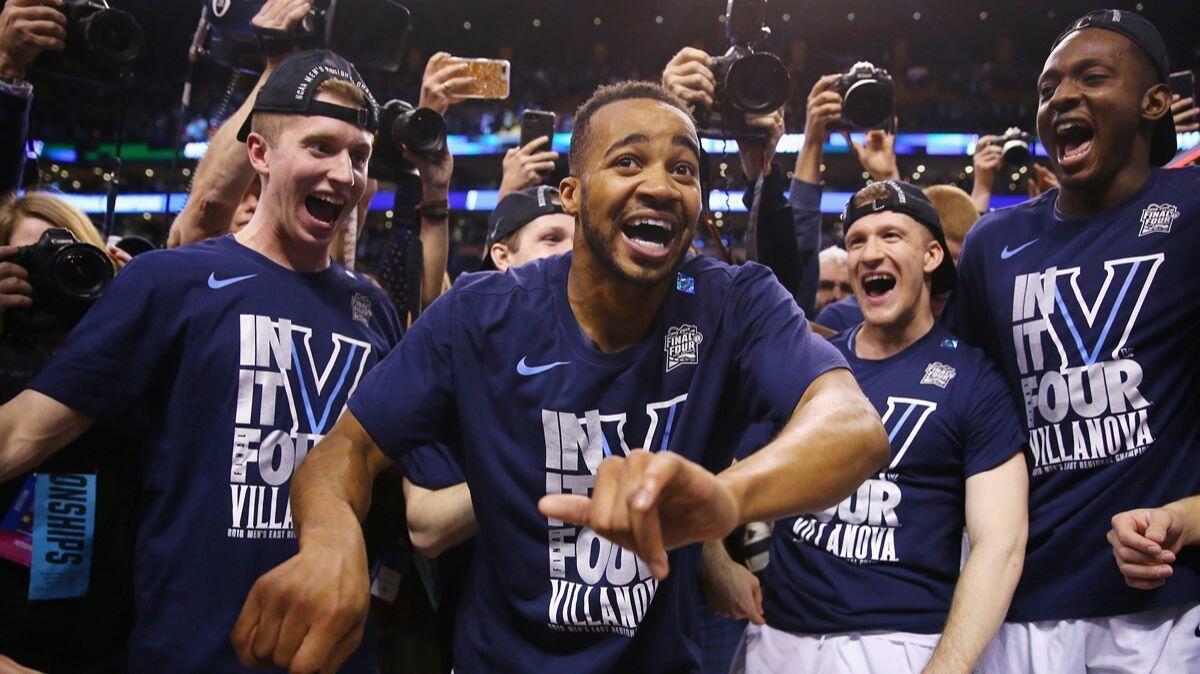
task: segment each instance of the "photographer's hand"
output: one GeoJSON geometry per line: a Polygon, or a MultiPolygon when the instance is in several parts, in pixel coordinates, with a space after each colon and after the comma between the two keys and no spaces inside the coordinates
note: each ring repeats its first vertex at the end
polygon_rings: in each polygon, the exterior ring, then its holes
{"type": "Polygon", "coordinates": [[[1001,146],[995,143],[1000,139],[994,135],[980,136],[976,143],[976,150],[973,156],[973,188],[971,194],[971,199],[975,204],[977,212],[984,213],[988,211],[990,204],[990,199],[996,175],[1002,165],[1003,155],[1001,146]]]}
{"type": "Polygon", "coordinates": [[[27,308],[33,305],[32,294],[33,290],[28,281],[28,273],[25,268],[15,263],[6,261],[16,253],[18,247],[12,246],[0,246],[0,335],[4,334],[3,323],[4,315],[7,309],[14,308],[27,308]]]}
{"type": "Polygon", "coordinates": [[[1172,94],[1171,112],[1177,132],[1184,132],[1200,130],[1200,109],[1192,97],[1181,99],[1178,94],[1172,94]]]}
{"type": "Polygon", "coordinates": [[[876,181],[889,180],[899,180],[900,178],[894,147],[896,130],[888,131],[880,129],[873,129],[867,133],[865,143],[861,145],[852,139],[849,133],[843,132],[844,137],[858,159],[864,170],[868,172],[871,178],[876,181]]]}
{"type": "Polygon", "coordinates": [[[804,144],[797,158],[794,172],[796,179],[813,184],[819,184],[821,180],[821,166],[823,159],[823,148],[827,135],[829,126],[842,120],[842,96],[835,91],[829,91],[839,75],[832,74],[821,77],[814,85],[808,96],[805,121],[804,144]]]}
{"type": "Polygon", "coordinates": [[[45,50],[62,50],[65,46],[66,34],[64,14],[60,10],[63,0],[8,0],[0,14],[0,77],[16,80],[23,79],[26,66],[45,50]]]}
{"type": "Polygon", "coordinates": [[[715,92],[715,79],[709,67],[711,57],[701,50],[689,47],[685,47],[678,52],[665,67],[662,76],[662,86],[693,106],[701,106],[709,109],[713,107],[715,92]]]}
{"type": "Polygon", "coordinates": [[[745,120],[749,127],[765,131],[767,135],[766,139],[757,137],[743,137],[738,139],[739,153],[747,182],[753,184],[762,173],[770,171],[771,163],[779,140],[782,136],[785,128],[783,110],[782,108],[768,115],[746,115],[745,120]]]}
{"type": "Polygon", "coordinates": [[[1030,199],[1035,198],[1046,191],[1059,187],[1059,183],[1056,175],[1050,170],[1038,163],[1033,163],[1033,176],[1027,179],[1027,190],[1030,199]]]}
{"type": "Polygon", "coordinates": [[[498,198],[502,199],[509,193],[539,184],[543,179],[543,173],[553,170],[559,154],[547,148],[541,151],[537,149],[550,144],[546,136],[541,136],[518,148],[511,148],[506,152],[503,162],[503,172],[498,198]]]}
{"type": "Polygon", "coordinates": [[[415,166],[420,176],[422,187],[422,204],[446,204],[442,207],[422,208],[420,212],[420,238],[423,248],[423,263],[421,285],[421,308],[427,307],[441,294],[442,282],[448,264],[449,236],[448,199],[450,182],[453,170],[453,157],[448,148],[444,148],[440,154],[433,156],[403,150],[404,157],[415,166]]]}
{"type": "Polygon", "coordinates": [[[455,89],[471,82],[473,77],[461,75],[467,71],[468,63],[450,63],[451,54],[444,52],[437,52],[431,56],[426,65],[422,81],[418,106],[432,109],[444,116],[450,106],[465,101],[465,97],[453,93],[455,89]]]}
{"type": "MultiPolygon", "coordinates": [[[[288,32],[309,12],[312,4],[311,0],[267,0],[250,22],[252,26],[258,28],[284,32],[288,32]]],[[[266,56],[268,69],[273,69],[286,57],[287,53],[266,56]]]]}

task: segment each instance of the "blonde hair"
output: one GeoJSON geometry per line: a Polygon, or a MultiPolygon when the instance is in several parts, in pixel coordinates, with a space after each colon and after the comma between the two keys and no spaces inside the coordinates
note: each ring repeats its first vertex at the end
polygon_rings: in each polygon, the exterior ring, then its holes
{"type": "MultiPolygon", "coordinates": [[[[339,99],[338,103],[347,104],[353,107],[363,107],[366,103],[366,97],[362,89],[349,81],[331,78],[320,83],[315,91],[314,96],[324,93],[334,98],[339,99]]],[[[284,113],[259,112],[252,115],[251,122],[251,131],[260,135],[265,139],[268,145],[274,145],[277,141],[288,118],[292,116],[284,113]]]]}
{"type": "Polygon", "coordinates": [[[963,190],[953,185],[933,185],[923,191],[929,199],[937,212],[946,238],[962,242],[979,217],[976,207],[970,196],[963,190]]]}
{"type": "Polygon", "coordinates": [[[106,250],[106,245],[99,232],[87,216],[76,207],[48,193],[42,192],[30,192],[22,196],[11,195],[0,202],[0,244],[7,246],[19,221],[24,218],[35,218],[45,221],[53,227],[67,228],[81,242],[106,250]]]}
{"type": "Polygon", "coordinates": [[[856,208],[879,199],[888,199],[892,194],[892,190],[885,182],[876,182],[868,185],[857,192],[852,198],[853,206],[856,208]]]}

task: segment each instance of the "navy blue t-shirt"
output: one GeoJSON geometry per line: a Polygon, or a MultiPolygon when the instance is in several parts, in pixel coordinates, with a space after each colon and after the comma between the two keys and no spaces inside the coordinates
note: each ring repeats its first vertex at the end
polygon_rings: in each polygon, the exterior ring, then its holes
{"type": "MultiPolygon", "coordinates": [[[[141,424],[142,509],[135,560],[135,604],[138,616],[130,643],[130,672],[245,672],[232,650],[228,636],[255,579],[297,553],[288,490],[294,469],[337,418],[360,379],[399,339],[401,328],[389,300],[367,278],[336,265],[307,275],[286,269],[228,236],[178,249],[143,254],[125,266],[31,387],[104,424],[141,424]]],[[[365,648],[345,671],[372,671],[365,648]]]]}
{"type": "Polygon", "coordinates": [[[813,322],[838,332],[846,330],[863,322],[864,317],[856,296],[852,295],[841,300],[828,304],[818,313],[813,322]]]}
{"type": "Polygon", "coordinates": [[[1174,170],[1154,169],[1145,185],[1126,202],[1091,217],[1065,217],[1055,212],[1056,189],[1034,200],[984,216],[967,236],[959,264],[959,283],[944,316],[950,329],[986,352],[1003,368],[1028,429],[1031,467],[1030,534],[1024,571],[1008,617],[1015,622],[1119,615],[1200,600],[1200,550],[1187,548],[1179,555],[1174,574],[1163,587],[1149,592],[1126,587],[1105,537],[1113,515],[1133,508],[1154,507],[1200,492],[1200,386],[1200,301],[1194,279],[1200,264],[1200,169],[1174,170]]]}
{"type": "Polygon", "coordinates": [[[999,466],[1021,451],[1024,433],[1005,382],[982,352],[963,343],[938,326],[898,354],[882,360],[864,360],[855,355],[854,343],[859,327],[840,333],[831,341],[849,362],[859,384],[882,418],[891,446],[891,461],[885,469],[862,484],[855,493],[837,505],[819,513],[775,521],[764,592],[765,620],[773,627],[795,633],[822,634],[878,630],[933,633],[943,630],[959,571],[965,514],[965,479],[999,466]]]}
{"type": "Polygon", "coordinates": [[[534,262],[508,272],[472,275],[430,306],[397,349],[365,379],[348,406],[385,453],[397,461],[420,446],[441,441],[454,448],[469,484],[480,529],[466,593],[458,614],[454,647],[456,672],[677,672],[698,670],[698,650],[693,638],[697,544],[670,552],[671,575],[659,584],[642,561],[587,529],[546,518],[536,508],[540,498],[549,493],[590,494],[600,460],[641,448],[675,452],[716,472],[727,466],[748,419],[786,421],[814,378],[846,363],[828,343],[811,332],[793,299],[766,268],[755,264],[733,267],[702,256],[691,257],[683,265],[648,336],[618,353],[603,353],[586,339],[567,300],[566,285],[572,257],[568,254],[534,262]]]}

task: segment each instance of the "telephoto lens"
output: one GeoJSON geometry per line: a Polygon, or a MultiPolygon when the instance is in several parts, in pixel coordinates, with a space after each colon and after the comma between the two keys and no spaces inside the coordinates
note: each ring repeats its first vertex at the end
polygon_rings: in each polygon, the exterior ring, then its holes
{"type": "Polygon", "coordinates": [[[865,130],[883,128],[889,125],[894,115],[894,91],[892,78],[886,70],[878,68],[866,61],[856,63],[849,71],[838,76],[831,88],[843,97],[843,119],[853,128],[865,130]]]}
{"type": "Polygon", "coordinates": [[[374,176],[393,178],[399,174],[413,173],[413,168],[403,155],[403,151],[431,156],[441,153],[446,146],[447,129],[443,117],[436,111],[426,108],[415,108],[405,100],[393,99],[380,108],[380,125],[373,148],[370,170],[374,176]]]}
{"type": "Polygon", "coordinates": [[[11,261],[25,268],[28,273],[28,280],[33,289],[33,305],[31,309],[12,312],[13,324],[21,329],[35,331],[71,328],[101,294],[114,275],[114,268],[106,253],[97,247],[79,242],[69,229],[62,228],[47,229],[35,244],[18,248],[11,261]]]}

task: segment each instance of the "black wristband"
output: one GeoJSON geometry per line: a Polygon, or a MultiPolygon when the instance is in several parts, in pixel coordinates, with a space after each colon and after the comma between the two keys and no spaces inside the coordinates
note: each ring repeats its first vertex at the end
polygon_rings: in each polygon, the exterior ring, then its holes
{"type": "Polygon", "coordinates": [[[288,32],[283,30],[253,26],[254,33],[260,50],[266,57],[271,58],[284,55],[292,51],[295,46],[295,37],[288,32]]]}

